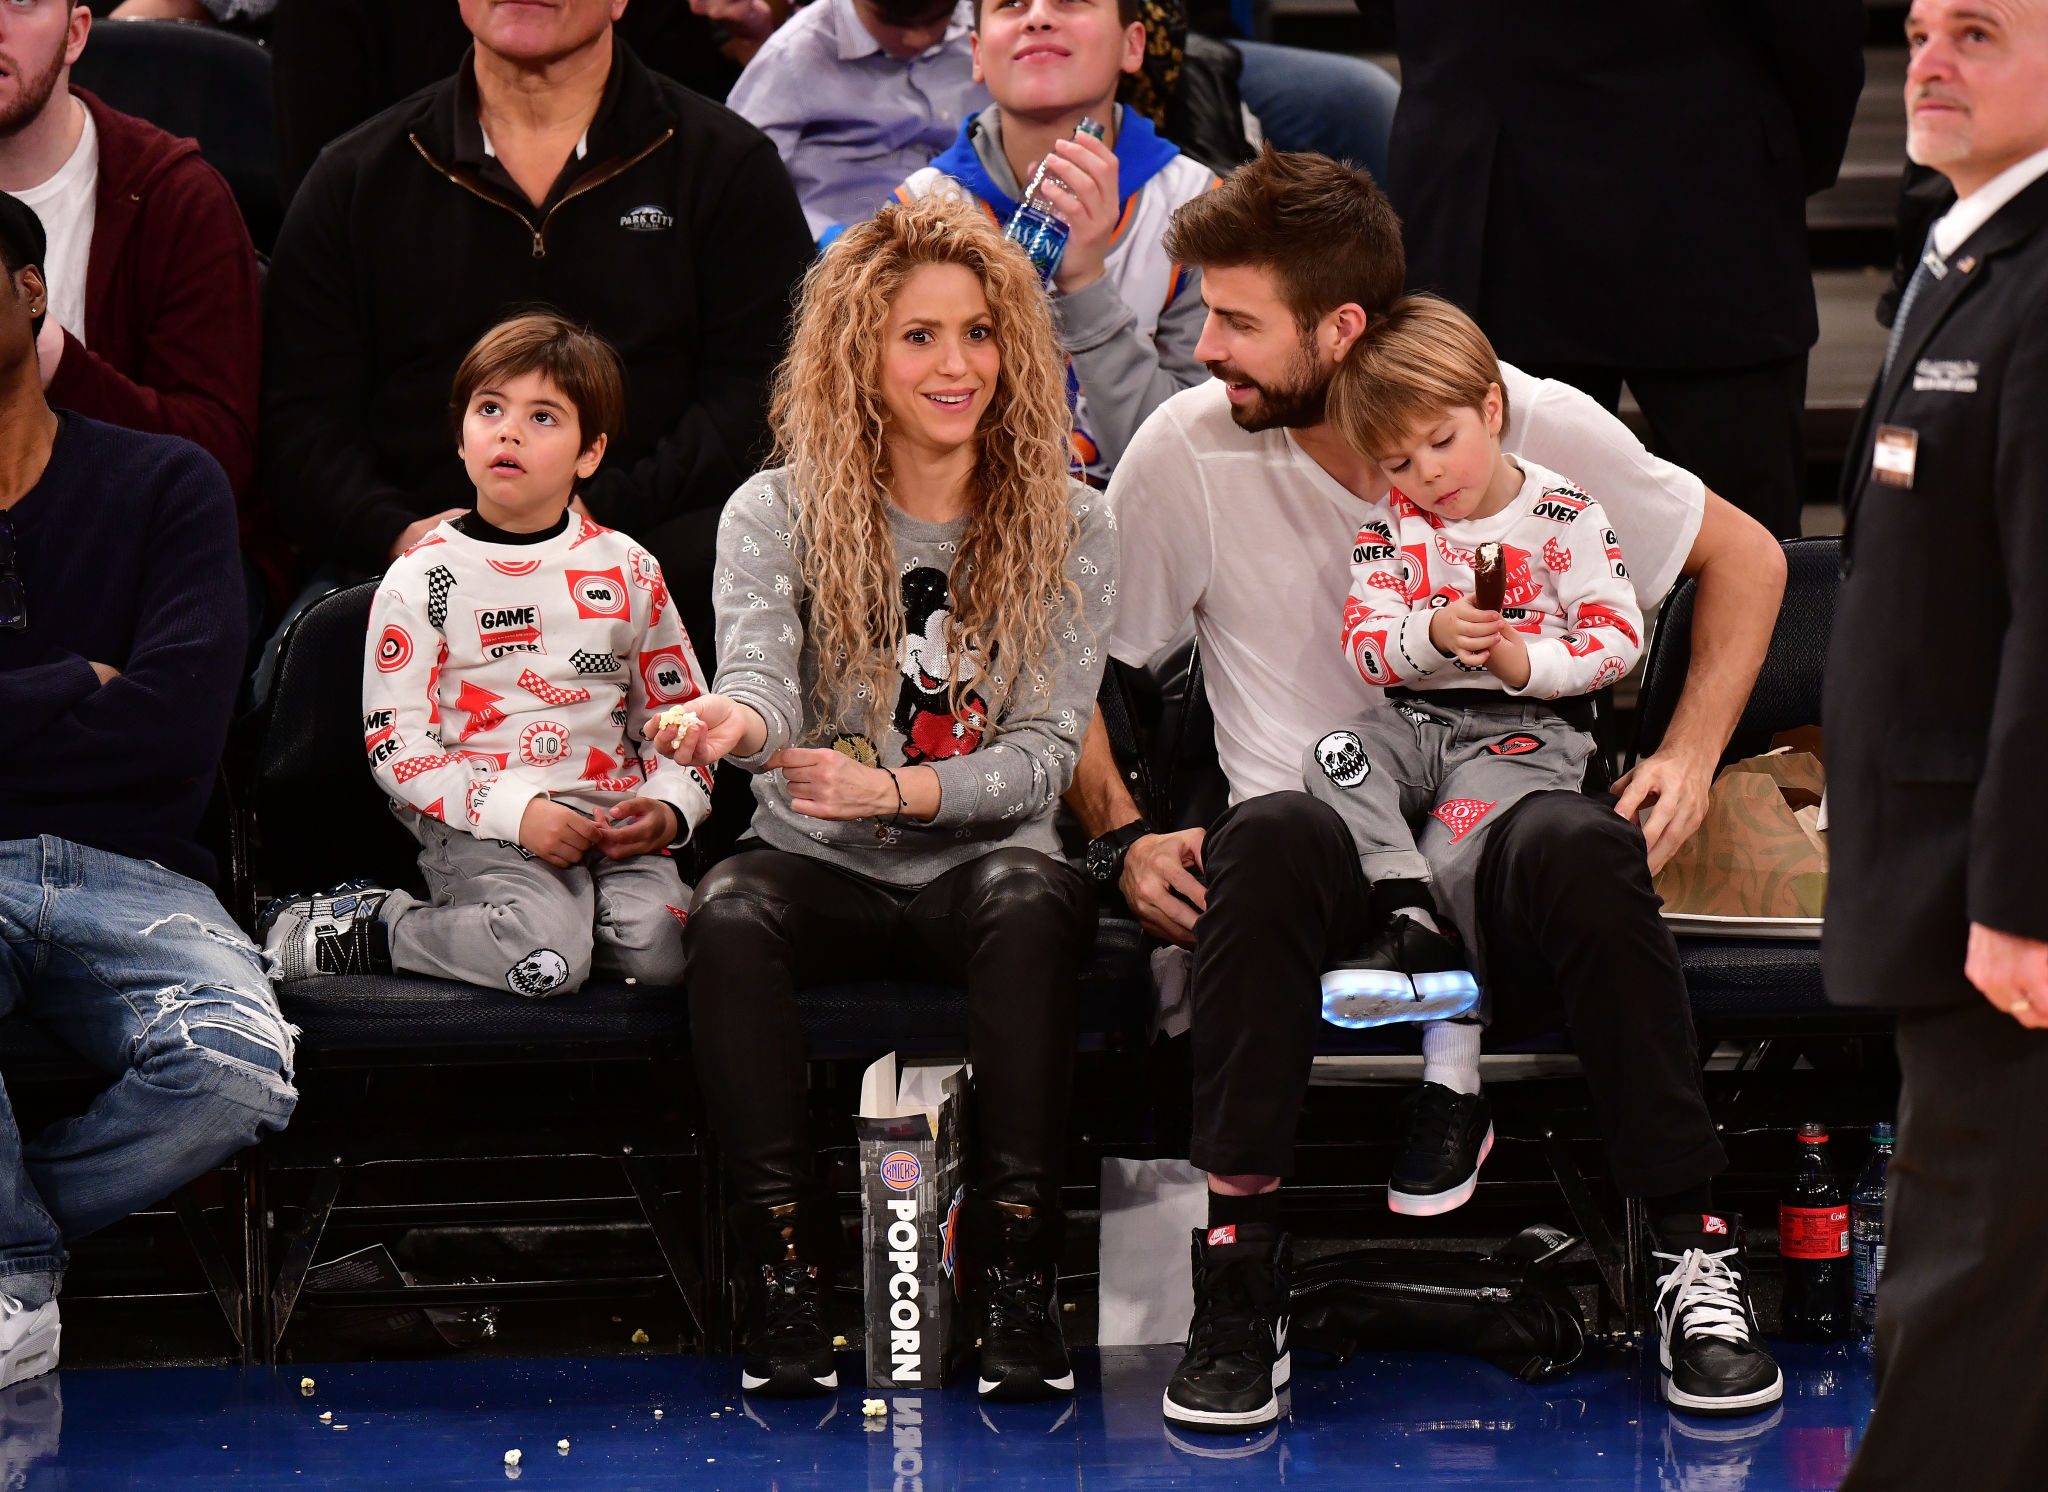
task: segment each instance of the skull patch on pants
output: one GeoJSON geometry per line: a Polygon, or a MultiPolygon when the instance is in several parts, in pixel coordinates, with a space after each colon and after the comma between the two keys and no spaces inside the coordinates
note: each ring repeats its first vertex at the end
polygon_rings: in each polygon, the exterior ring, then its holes
{"type": "Polygon", "coordinates": [[[1334,784],[1341,788],[1355,788],[1367,778],[1371,770],[1360,737],[1352,731],[1339,729],[1326,734],[1316,744],[1315,755],[1324,772],[1334,784]]]}

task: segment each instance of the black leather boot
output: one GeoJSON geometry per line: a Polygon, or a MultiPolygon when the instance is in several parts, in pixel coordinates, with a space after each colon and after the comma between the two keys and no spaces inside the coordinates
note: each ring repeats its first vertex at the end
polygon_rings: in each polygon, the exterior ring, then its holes
{"type": "Polygon", "coordinates": [[[730,1216],[752,1286],[743,1359],[742,1391],[767,1396],[791,1397],[827,1394],[839,1387],[826,1308],[838,1240],[836,1213],[827,1199],[771,1207],[739,1203],[730,1216]]]}
{"type": "Polygon", "coordinates": [[[1035,1400],[1073,1393],[1075,1381],[1060,1325],[1061,1309],[1057,1289],[1057,1264],[1065,1218],[1056,1211],[1010,1203],[978,1202],[971,1205],[978,1247],[983,1261],[978,1391],[987,1400],[1035,1400]]]}

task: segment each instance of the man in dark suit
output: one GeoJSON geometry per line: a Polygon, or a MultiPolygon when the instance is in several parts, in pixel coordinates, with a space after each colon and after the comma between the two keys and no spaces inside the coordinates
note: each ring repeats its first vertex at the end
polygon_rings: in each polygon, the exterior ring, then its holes
{"type": "Polygon", "coordinates": [[[1902,1132],[1891,1172],[1887,1266],[1878,1298],[1876,1409],[1843,1492],[1952,1486],[1978,1492],[2041,1487],[2048,1462],[2048,1148],[2048,686],[2048,0],[1915,0],[1909,22],[1909,153],[1953,182],[1958,202],[1930,228],[1844,476],[1848,534],[1826,691],[1833,875],[1823,956],[1830,997],[1838,1003],[1898,1007],[1902,1132]]]}
{"type": "Polygon", "coordinates": [[[1862,0],[1661,0],[1595,0],[1566,7],[1484,0],[1455,5],[1398,0],[1402,92],[1390,142],[1388,192],[1404,222],[1411,288],[1437,291],[1475,315],[1503,357],[1530,372],[1574,383],[1613,411],[1625,380],[1648,419],[1651,445],[1784,538],[1797,536],[1804,489],[1803,415],[1808,351],[1819,336],[1804,222],[1804,197],[1835,181],[1862,80],[1862,0]]]}

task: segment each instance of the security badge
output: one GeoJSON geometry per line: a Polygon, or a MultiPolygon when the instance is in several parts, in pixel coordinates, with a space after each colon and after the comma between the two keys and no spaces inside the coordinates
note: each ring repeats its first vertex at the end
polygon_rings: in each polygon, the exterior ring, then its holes
{"type": "Polygon", "coordinates": [[[1880,424],[1875,434],[1872,459],[1872,476],[1880,483],[1906,489],[1912,489],[1917,456],[1917,432],[1909,428],[1880,424]]]}

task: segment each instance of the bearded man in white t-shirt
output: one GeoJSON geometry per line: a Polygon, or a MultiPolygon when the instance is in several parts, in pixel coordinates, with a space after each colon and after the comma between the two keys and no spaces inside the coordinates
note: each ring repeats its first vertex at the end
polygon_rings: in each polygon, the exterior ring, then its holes
{"type": "MultiPolygon", "coordinates": [[[[1369,175],[1317,156],[1267,153],[1176,212],[1168,252],[1201,272],[1208,317],[1196,354],[1216,379],[1171,398],[1138,431],[1109,488],[1121,531],[1123,570],[1110,652],[1143,666],[1194,620],[1231,806],[1208,827],[1161,834],[1138,816],[1096,723],[1068,800],[1093,836],[1090,866],[1115,874],[1132,909],[1155,935],[1192,948],[1193,1162],[1209,1174],[1210,1227],[1196,1233],[1195,1318],[1163,1409],[1173,1424],[1229,1432],[1273,1420],[1286,1375],[1288,1253],[1276,1188],[1293,1169],[1295,1135],[1320,1022],[1320,974],[1374,931],[1358,854],[1339,816],[1301,788],[1301,761],[1329,720],[1390,707],[1340,647],[1352,540],[1388,487],[1377,464],[1348,447],[1322,417],[1329,378],[1368,324],[1398,297],[1405,277],[1399,222],[1369,175]]],[[[1783,555],[1765,529],[1643,446],[1581,392],[1501,366],[1514,420],[1505,449],[1572,476],[1603,502],[1646,610],[1684,573],[1698,579],[1690,678],[1663,743],[1603,800],[1573,792],[1534,793],[1503,813],[1480,873],[1478,902],[1495,1023],[1530,1024],[1561,1008],[1584,1069],[1616,1184],[1649,1204],[1664,1281],[1659,1300],[1668,1400],[1695,1413],[1750,1413],[1782,1396],[1782,1378],[1754,1323],[1736,1220],[1714,1213],[1709,1182],[1727,1163],[1700,1090],[1690,1004],[1650,877],[1700,823],[1715,768],[1764,658],[1783,587],[1783,555]]],[[[1421,1106],[1409,1148],[1456,1142],[1421,1106]]]]}

